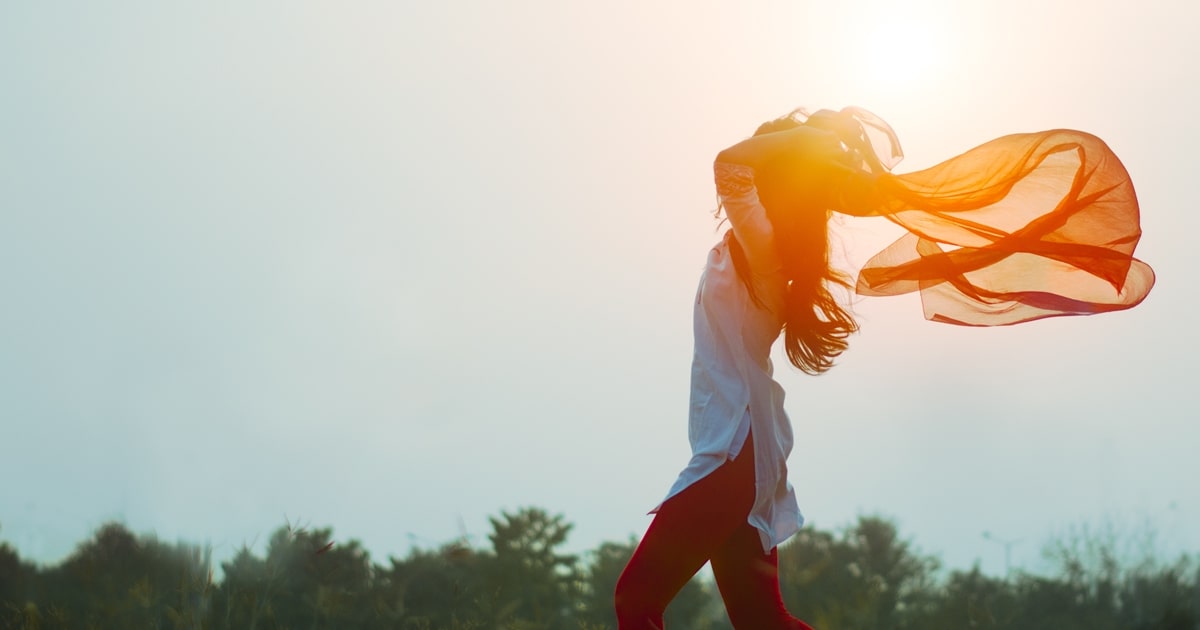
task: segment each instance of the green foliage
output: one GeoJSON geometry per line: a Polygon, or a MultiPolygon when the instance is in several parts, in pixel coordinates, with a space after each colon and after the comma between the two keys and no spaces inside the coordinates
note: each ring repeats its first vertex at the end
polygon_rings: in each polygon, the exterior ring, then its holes
{"type": "MultiPolygon", "coordinates": [[[[581,558],[562,551],[572,526],[564,517],[531,507],[493,517],[489,549],[476,549],[460,540],[432,550],[414,549],[404,558],[389,558],[386,565],[374,565],[358,541],[334,541],[331,529],[286,526],[274,532],[262,557],[245,548],[223,566],[224,580],[213,584],[210,550],[183,544],[167,545],[150,536],[136,536],[119,524],[106,524],[57,567],[40,568],[23,560],[7,544],[0,544],[0,628],[18,630],[92,629],[233,630],[337,629],[462,630],[613,630],[616,626],[611,599],[617,580],[636,547],[636,540],[604,543],[581,558]]],[[[879,517],[865,517],[837,532],[807,528],[779,550],[781,590],[789,609],[818,628],[840,630],[992,629],[997,630],[1200,630],[1200,567],[1190,555],[1162,565],[1141,543],[1141,555],[1128,553],[1118,545],[1130,542],[1108,531],[1075,530],[1048,545],[1047,556],[1057,569],[1053,576],[1016,574],[1004,579],[984,575],[977,567],[938,578],[938,562],[899,536],[894,523],[879,517]]],[[[679,594],[665,613],[668,628],[718,630],[729,628],[717,590],[708,579],[695,578],[679,594]]]]}
{"type": "Polygon", "coordinates": [[[15,550],[5,543],[0,543],[0,602],[9,601],[24,601],[32,599],[35,595],[33,591],[36,574],[36,567],[21,560],[15,550]]]}
{"type": "MultiPolygon", "coordinates": [[[[16,580],[25,584],[17,589],[0,591],[0,607],[7,615],[6,623],[17,628],[93,627],[98,628],[152,628],[177,629],[201,627],[212,593],[210,551],[188,545],[168,545],[149,537],[135,537],[121,525],[109,523],[101,527],[92,539],[83,543],[59,566],[40,572],[26,568],[16,580]]],[[[0,570],[10,569],[13,564],[0,561],[0,570]]],[[[13,579],[0,574],[0,585],[13,579]]]]}
{"type": "Polygon", "coordinates": [[[310,530],[289,525],[275,532],[269,541],[266,559],[258,559],[244,547],[232,561],[223,565],[225,578],[214,600],[212,627],[233,629],[314,628],[368,628],[379,617],[360,603],[369,600],[374,588],[374,571],[367,554],[356,540],[341,545],[334,543],[330,528],[310,530]]]}
{"type": "Polygon", "coordinates": [[[562,515],[550,515],[541,509],[529,507],[512,514],[502,512],[501,517],[490,519],[493,529],[489,537],[493,547],[493,559],[484,572],[488,590],[499,614],[492,618],[492,622],[502,622],[511,617],[532,624],[536,629],[561,630],[577,627],[573,620],[578,593],[577,557],[557,552],[566,541],[572,526],[562,515]]]}
{"type": "Polygon", "coordinates": [[[604,542],[592,554],[592,562],[587,570],[581,596],[585,622],[601,627],[616,627],[616,619],[613,598],[619,577],[630,559],[637,544],[637,539],[630,538],[626,543],[604,542]]]}
{"type": "Polygon", "coordinates": [[[805,529],[779,550],[781,592],[790,609],[798,616],[821,628],[869,628],[883,630],[906,627],[905,620],[913,611],[929,605],[934,573],[939,565],[935,559],[917,554],[908,542],[900,539],[893,523],[878,517],[865,517],[839,535],[819,530],[805,529]]]}
{"type": "Polygon", "coordinates": [[[378,572],[376,609],[394,622],[403,622],[405,628],[466,628],[471,626],[469,620],[499,617],[483,578],[490,560],[488,554],[474,550],[460,543],[453,543],[434,551],[413,550],[405,560],[390,559],[391,568],[378,572]]]}

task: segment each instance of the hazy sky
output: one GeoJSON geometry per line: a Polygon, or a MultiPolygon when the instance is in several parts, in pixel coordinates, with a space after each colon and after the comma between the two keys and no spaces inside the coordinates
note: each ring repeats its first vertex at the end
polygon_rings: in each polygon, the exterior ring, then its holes
{"type": "MultiPolygon", "coordinates": [[[[1195,149],[1200,139],[1198,5],[1181,1],[702,2],[398,1],[390,2],[5,2],[0,8],[0,537],[29,559],[56,562],[107,519],[167,540],[210,542],[221,559],[248,543],[258,550],[286,518],[361,540],[377,561],[465,536],[484,547],[489,515],[534,504],[573,521],[572,551],[637,535],[689,456],[686,429],[692,298],[706,251],[716,241],[710,164],[715,153],[792,107],[868,107],[895,126],[908,155],[898,172],[922,168],[1002,134],[1071,126],[1101,135],[1124,160],[1140,196],[1145,234],[1137,255],[1155,267],[1159,282],[1144,304],[1132,311],[993,329],[967,329],[925,322],[916,297],[859,300],[862,330],[833,372],[815,379],[776,361],[797,436],[789,474],[810,524],[831,529],[873,512],[895,518],[903,534],[953,567],[1003,571],[1003,547],[980,532],[1015,541],[1013,564],[1036,570],[1043,542],[1075,524],[1111,522],[1132,531],[1149,518],[1165,554],[1200,550],[1200,405],[1196,397],[1197,293],[1186,284],[1196,267],[1195,149]]],[[[838,226],[840,259],[858,265],[897,234],[886,222],[848,220],[838,226]]]]}

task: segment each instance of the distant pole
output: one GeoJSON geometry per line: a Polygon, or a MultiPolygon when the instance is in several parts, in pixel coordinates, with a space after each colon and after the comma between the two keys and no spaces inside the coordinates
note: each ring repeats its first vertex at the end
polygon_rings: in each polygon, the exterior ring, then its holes
{"type": "Polygon", "coordinates": [[[1003,545],[1005,553],[1005,575],[1007,579],[1011,574],[1011,552],[1012,546],[1020,542],[1022,539],[1008,540],[994,536],[988,531],[984,531],[981,536],[988,540],[1003,545]]]}

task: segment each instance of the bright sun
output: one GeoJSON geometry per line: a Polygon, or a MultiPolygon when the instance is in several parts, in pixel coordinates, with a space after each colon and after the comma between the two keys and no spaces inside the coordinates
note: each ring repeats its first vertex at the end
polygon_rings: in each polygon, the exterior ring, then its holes
{"type": "Polygon", "coordinates": [[[940,41],[940,33],[929,20],[921,17],[894,15],[877,15],[865,29],[859,71],[862,77],[873,84],[890,88],[900,87],[929,80],[932,76],[941,71],[944,60],[945,48],[940,41]]]}

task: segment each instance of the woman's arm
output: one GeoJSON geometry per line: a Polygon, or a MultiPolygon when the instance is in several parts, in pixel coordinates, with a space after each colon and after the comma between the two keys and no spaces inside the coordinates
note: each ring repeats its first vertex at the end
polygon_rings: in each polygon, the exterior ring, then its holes
{"type": "Polygon", "coordinates": [[[838,138],[833,132],[806,126],[799,126],[791,129],[754,136],[742,141],[719,152],[716,158],[716,162],[745,165],[758,170],[786,161],[794,161],[799,163],[823,157],[828,160],[841,151],[838,138]]]}
{"type": "MultiPolygon", "coordinates": [[[[877,213],[879,200],[876,176],[848,164],[848,156],[837,134],[829,130],[806,126],[801,126],[790,129],[751,137],[719,152],[715,164],[732,164],[750,167],[758,174],[758,185],[779,188],[816,186],[827,190],[829,209],[854,216],[870,216],[877,213]]],[[[807,197],[810,193],[796,189],[797,194],[807,197]]]]}

